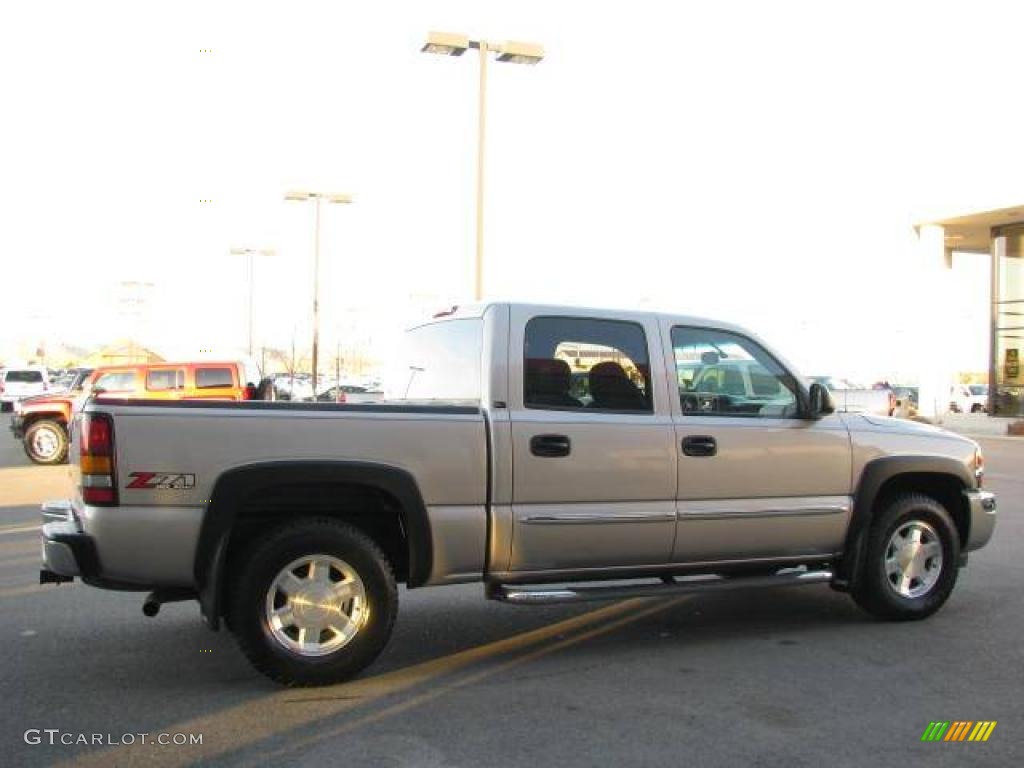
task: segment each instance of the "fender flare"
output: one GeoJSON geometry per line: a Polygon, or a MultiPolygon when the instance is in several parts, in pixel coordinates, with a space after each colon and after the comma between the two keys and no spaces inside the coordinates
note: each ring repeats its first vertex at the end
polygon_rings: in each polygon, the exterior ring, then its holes
{"type": "Polygon", "coordinates": [[[877,498],[885,483],[897,476],[908,474],[929,474],[955,478],[965,489],[974,487],[974,480],[966,466],[961,462],[950,457],[909,455],[881,457],[868,462],[863,469],[854,497],[853,508],[844,545],[842,558],[836,570],[835,587],[845,591],[858,579],[863,558],[863,550],[874,516],[877,498]]]}
{"type": "Polygon", "coordinates": [[[426,584],[432,565],[432,535],[427,511],[415,479],[408,471],[392,466],[358,461],[316,461],[298,460],[265,462],[237,467],[223,473],[217,479],[203,518],[194,563],[194,574],[203,618],[211,628],[217,629],[223,608],[222,589],[227,548],[236,519],[246,501],[256,495],[283,484],[346,484],[363,486],[386,492],[398,501],[402,523],[408,540],[409,569],[407,587],[412,588],[426,584]]]}

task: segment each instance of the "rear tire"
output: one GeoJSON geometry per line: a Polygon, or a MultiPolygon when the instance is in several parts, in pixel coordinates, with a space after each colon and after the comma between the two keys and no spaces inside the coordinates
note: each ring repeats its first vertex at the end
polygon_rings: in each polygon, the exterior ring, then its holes
{"type": "Polygon", "coordinates": [[[387,645],[398,610],[397,589],[391,565],[379,547],[362,532],[345,523],[329,519],[313,519],[278,528],[253,544],[236,566],[236,576],[232,579],[228,621],[242,650],[255,668],[275,681],[290,686],[312,686],[333,684],[349,679],[371,663],[387,645]]]}
{"type": "Polygon", "coordinates": [[[860,607],[877,617],[890,620],[916,620],[928,617],[940,608],[948,598],[956,582],[960,549],[959,535],[948,511],[933,498],[919,494],[906,494],[894,498],[878,515],[869,532],[860,576],[850,592],[860,607]]]}
{"type": "Polygon", "coordinates": [[[27,455],[33,462],[43,465],[53,465],[65,463],[68,455],[68,437],[65,428],[60,422],[48,419],[42,419],[34,422],[26,429],[23,441],[24,449],[27,455]]]}

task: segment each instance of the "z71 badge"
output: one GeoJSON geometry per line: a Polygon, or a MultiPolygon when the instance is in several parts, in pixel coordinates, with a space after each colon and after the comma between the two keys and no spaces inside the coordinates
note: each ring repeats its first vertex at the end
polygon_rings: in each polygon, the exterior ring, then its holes
{"type": "Polygon", "coordinates": [[[130,482],[126,485],[126,489],[190,489],[195,487],[195,475],[184,473],[150,472],[141,471],[129,473],[130,482]]]}

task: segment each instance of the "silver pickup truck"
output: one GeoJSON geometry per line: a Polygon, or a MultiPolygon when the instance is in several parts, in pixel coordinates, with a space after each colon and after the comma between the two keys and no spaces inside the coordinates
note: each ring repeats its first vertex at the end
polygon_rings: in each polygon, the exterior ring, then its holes
{"type": "Polygon", "coordinates": [[[995,498],[982,489],[983,458],[975,442],[930,426],[862,414],[837,414],[825,387],[804,381],[776,352],[741,327],[696,318],[648,313],[496,303],[457,309],[411,331],[395,388],[403,399],[368,405],[322,403],[93,401],[85,406],[71,439],[78,494],[69,501],[44,505],[42,582],[81,580],[96,587],[147,592],[143,612],[154,616],[163,602],[196,599],[209,627],[227,625],[256,669],[285,684],[315,686],[347,679],[370,663],[385,648],[397,613],[397,582],[415,588],[480,581],[488,598],[528,604],[821,583],[849,593],[867,612],[888,619],[923,619],[945,603],[969,552],[986,544],[995,526],[995,498]],[[745,387],[730,387],[726,370],[744,369],[745,387]]]}

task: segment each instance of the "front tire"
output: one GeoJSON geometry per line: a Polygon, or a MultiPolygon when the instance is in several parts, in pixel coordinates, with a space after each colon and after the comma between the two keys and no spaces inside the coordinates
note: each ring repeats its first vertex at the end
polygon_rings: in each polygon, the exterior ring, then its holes
{"type": "Polygon", "coordinates": [[[64,426],[59,422],[47,419],[42,419],[32,423],[26,430],[23,441],[24,449],[27,455],[33,462],[43,465],[54,465],[63,463],[67,460],[68,450],[68,437],[64,426]]]}
{"type": "Polygon", "coordinates": [[[239,562],[231,590],[229,623],[244,654],[257,670],[278,682],[292,686],[313,686],[337,683],[349,679],[371,663],[384,648],[390,636],[397,613],[398,597],[393,571],[385,555],[369,537],[348,524],[328,519],[311,519],[280,528],[255,543],[239,562]]]}
{"type": "Polygon", "coordinates": [[[859,577],[851,592],[859,606],[876,617],[891,620],[916,620],[928,617],[940,608],[948,598],[957,580],[960,545],[958,532],[946,508],[933,498],[919,494],[906,494],[897,497],[887,504],[871,527],[864,553],[865,560],[859,577]]]}

